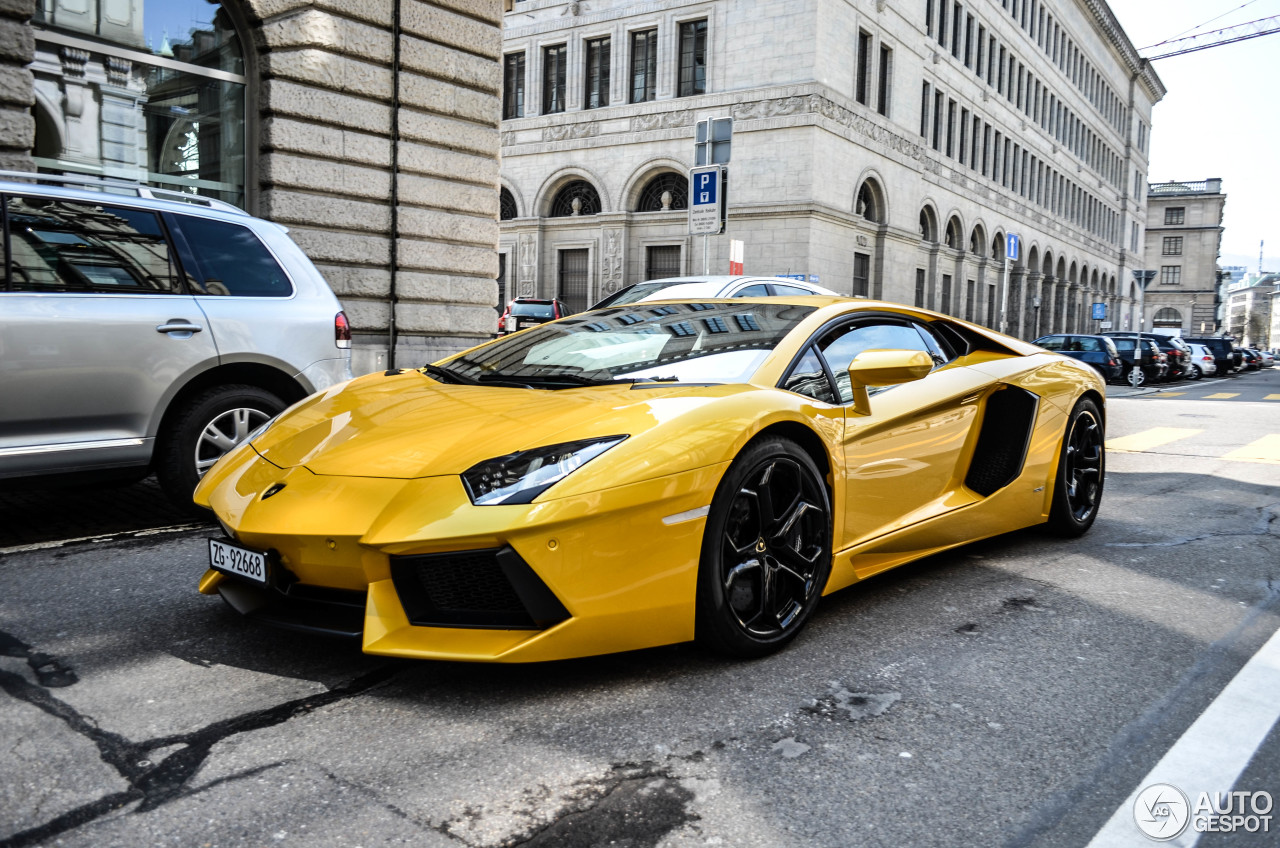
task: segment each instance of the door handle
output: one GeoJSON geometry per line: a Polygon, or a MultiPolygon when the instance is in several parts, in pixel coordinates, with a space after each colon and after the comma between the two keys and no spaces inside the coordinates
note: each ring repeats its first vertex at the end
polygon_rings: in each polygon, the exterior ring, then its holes
{"type": "Polygon", "coordinates": [[[203,331],[203,326],[178,319],[174,319],[167,323],[156,326],[156,331],[162,333],[194,333],[203,331]]]}

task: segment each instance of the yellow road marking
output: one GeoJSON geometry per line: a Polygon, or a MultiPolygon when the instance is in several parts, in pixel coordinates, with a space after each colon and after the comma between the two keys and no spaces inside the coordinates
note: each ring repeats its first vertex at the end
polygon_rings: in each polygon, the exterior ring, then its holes
{"type": "Polygon", "coordinates": [[[1233,393],[1221,392],[1208,395],[1199,399],[1227,399],[1237,397],[1241,393],[1233,393]]]}
{"type": "Polygon", "coordinates": [[[1280,434],[1269,434],[1247,445],[1224,455],[1222,459],[1280,464],[1280,434]]]}
{"type": "Polygon", "coordinates": [[[1107,450],[1126,452],[1139,452],[1144,451],[1199,434],[1204,430],[1198,429],[1163,427],[1156,427],[1131,435],[1109,440],[1105,443],[1107,450]]]}
{"type": "Polygon", "coordinates": [[[1264,397],[1264,400],[1280,400],[1280,394],[1269,394],[1264,397]]]}
{"type": "Polygon", "coordinates": [[[1160,392],[1154,397],[1177,397],[1186,394],[1186,392],[1160,392]]]}

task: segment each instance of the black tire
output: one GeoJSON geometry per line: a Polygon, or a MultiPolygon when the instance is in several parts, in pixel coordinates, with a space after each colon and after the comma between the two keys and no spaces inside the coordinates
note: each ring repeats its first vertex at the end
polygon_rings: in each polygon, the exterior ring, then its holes
{"type": "Polygon", "coordinates": [[[760,657],[779,650],[793,639],[811,615],[819,600],[831,570],[832,526],[830,500],[821,474],[810,456],[790,440],[770,438],[751,445],[737,457],[721,481],[713,498],[703,540],[697,592],[696,640],[715,652],[743,658],[760,657]]]}
{"type": "Polygon", "coordinates": [[[220,457],[240,442],[248,434],[284,409],[286,404],[277,396],[258,387],[247,385],[229,385],[209,389],[188,400],[180,409],[176,410],[165,431],[160,434],[155,463],[156,473],[164,492],[177,504],[194,506],[191,502],[194,489],[203,473],[220,457]]]}
{"type": "Polygon", "coordinates": [[[1197,381],[1201,379],[1203,375],[1201,368],[1198,365],[1192,364],[1189,369],[1188,378],[1192,381],[1197,381]]]}
{"type": "Polygon", "coordinates": [[[1075,406],[1068,420],[1064,435],[1060,459],[1054,480],[1053,500],[1049,519],[1045,526],[1046,530],[1056,535],[1066,537],[1079,537],[1086,533],[1095,521],[1101,501],[1105,479],[1105,435],[1102,415],[1096,401],[1083,397],[1075,406]]]}

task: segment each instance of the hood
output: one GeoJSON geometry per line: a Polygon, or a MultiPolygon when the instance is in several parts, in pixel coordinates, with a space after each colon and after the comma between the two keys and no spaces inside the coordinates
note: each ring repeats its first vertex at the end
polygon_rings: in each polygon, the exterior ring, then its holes
{"type": "Polygon", "coordinates": [[[261,456],[280,468],[304,466],[315,474],[406,479],[460,473],[483,460],[539,446],[597,436],[634,435],[654,427],[664,415],[654,402],[688,387],[650,387],[634,390],[630,384],[557,390],[545,390],[441,384],[414,370],[393,376],[372,375],[350,382],[339,390],[318,394],[289,412],[252,444],[261,456]]]}

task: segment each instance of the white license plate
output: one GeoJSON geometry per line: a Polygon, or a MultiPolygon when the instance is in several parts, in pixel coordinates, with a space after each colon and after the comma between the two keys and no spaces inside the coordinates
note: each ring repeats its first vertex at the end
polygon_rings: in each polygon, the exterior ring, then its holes
{"type": "Polygon", "coordinates": [[[210,564],[212,568],[257,582],[265,584],[267,580],[267,564],[265,554],[210,538],[209,543],[210,564]]]}

